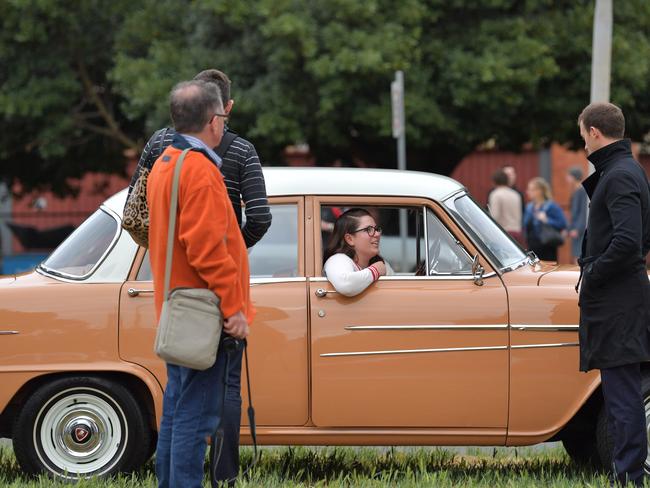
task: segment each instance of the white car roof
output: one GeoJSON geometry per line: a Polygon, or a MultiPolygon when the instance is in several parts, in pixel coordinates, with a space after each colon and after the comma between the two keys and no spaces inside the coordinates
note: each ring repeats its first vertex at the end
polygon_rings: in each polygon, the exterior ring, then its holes
{"type": "MultiPolygon", "coordinates": [[[[263,169],[268,196],[313,195],[403,196],[415,196],[440,201],[464,188],[461,184],[450,178],[432,173],[379,169],[267,167],[263,169]]],[[[126,188],[105,201],[104,205],[121,216],[127,193],[126,188]]]]}

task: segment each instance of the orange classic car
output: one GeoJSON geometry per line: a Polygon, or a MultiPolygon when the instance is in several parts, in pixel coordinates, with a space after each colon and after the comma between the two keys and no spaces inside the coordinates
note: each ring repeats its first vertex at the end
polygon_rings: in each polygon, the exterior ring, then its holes
{"type": "MultiPolygon", "coordinates": [[[[426,173],[379,170],[269,168],[264,170],[274,222],[267,234],[250,252],[252,294],[258,313],[249,340],[252,391],[256,406],[259,441],[264,444],[351,445],[474,445],[519,446],[560,439],[576,462],[607,463],[611,453],[597,372],[578,372],[577,268],[543,262],[520,248],[454,180],[426,173]],[[384,228],[380,251],[395,270],[355,297],[338,294],[322,273],[322,251],[335,215],[353,205],[370,209],[384,228]]],[[[70,478],[110,474],[137,468],[153,454],[166,377],[163,363],[151,352],[156,329],[148,251],[137,246],[120,225],[126,190],[110,198],[32,273],[0,278],[0,436],[12,438],[16,455],[24,471],[70,478]]],[[[643,368],[646,410],[650,415],[650,368],[643,368]]],[[[251,442],[243,417],[242,442],[251,442]]]]}

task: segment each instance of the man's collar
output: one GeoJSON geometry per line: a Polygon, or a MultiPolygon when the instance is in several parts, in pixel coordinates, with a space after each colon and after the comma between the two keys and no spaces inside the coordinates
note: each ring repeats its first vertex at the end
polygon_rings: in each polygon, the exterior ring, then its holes
{"type": "Polygon", "coordinates": [[[586,158],[593,164],[597,171],[602,171],[613,161],[622,157],[627,156],[632,157],[631,142],[629,139],[621,139],[604,146],[591,154],[586,158]]]}
{"type": "Polygon", "coordinates": [[[192,148],[202,153],[216,165],[220,168],[222,163],[221,158],[215,153],[213,149],[208,146],[201,140],[193,136],[185,134],[181,134],[177,132],[174,136],[172,144],[175,148],[183,150],[188,148],[192,148]]]}

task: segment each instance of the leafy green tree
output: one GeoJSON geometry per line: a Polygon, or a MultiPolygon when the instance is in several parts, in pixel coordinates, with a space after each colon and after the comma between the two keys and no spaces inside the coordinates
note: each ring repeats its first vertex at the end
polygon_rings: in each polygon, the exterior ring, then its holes
{"type": "Polygon", "coordinates": [[[0,150],[1,177],[10,183],[20,181],[26,190],[39,186],[49,187],[61,193],[73,191],[67,180],[90,170],[113,172],[122,170],[124,165],[124,149],[138,149],[138,138],[142,139],[140,123],[133,123],[124,117],[117,107],[120,97],[112,89],[106,75],[114,64],[113,35],[127,14],[129,1],[82,0],[71,2],[64,0],[2,0],[0,4],[0,150]]]}
{"type": "MultiPolygon", "coordinates": [[[[173,84],[211,66],[221,69],[231,76],[235,103],[230,127],[254,141],[265,162],[277,163],[283,146],[306,141],[320,163],[357,158],[386,167],[395,167],[395,144],[391,136],[389,87],[396,69],[405,71],[408,167],[448,174],[463,156],[485,142],[513,150],[528,142],[540,147],[554,141],[579,143],[575,119],[589,98],[593,0],[405,0],[398,2],[383,0],[194,0],[143,0],[137,3],[80,1],[76,10],[66,9],[63,2],[15,2],[5,3],[0,51],[15,68],[0,67],[3,150],[17,146],[12,155],[0,153],[5,176],[36,182],[32,171],[5,173],[6,161],[27,161],[41,168],[56,168],[61,177],[89,169],[120,170],[116,157],[126,148],[135,148],[158,127],[168,124],[168,93],[173,84]],[[83,110],[98,117],[80,123],[72,109],[82,103],[83,110]],[[82,50],[91,83],[86,83],[79,68],[77,50],[82,50]],[[29,65],[46,66],[50,77],[35,77],[29,65]],[[104,116],[93,93],[104,103],[111,117],[104,116]],[[39,106],[41,110],[11,108],[22,103],[39,106]],[[39,54],[25,59],[24,52],[39,54]]],[[[640,140],[650,125],[650,3],[644,0],[615,1],[612,98],[627,114],[629,135],[640,140]]]]}

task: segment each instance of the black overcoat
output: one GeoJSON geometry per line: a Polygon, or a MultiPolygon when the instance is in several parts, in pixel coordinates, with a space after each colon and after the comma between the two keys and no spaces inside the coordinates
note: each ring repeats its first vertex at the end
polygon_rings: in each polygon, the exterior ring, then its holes
{"type": "Polygon", "coordinates": [[[594,164],[596,171],[582,183],[591,200],[587,227],[580,262],[583,273],[579,299],[580,313],[580,369],[584,371],[607,368],[650,360],[650,285],[646,269],[645,258],[650,246],[650,189],[645,172],[632,156],[630,140],[619,140],[592,153],[588,158],[594,164]]]}

